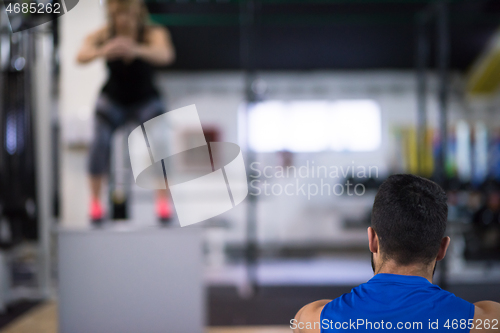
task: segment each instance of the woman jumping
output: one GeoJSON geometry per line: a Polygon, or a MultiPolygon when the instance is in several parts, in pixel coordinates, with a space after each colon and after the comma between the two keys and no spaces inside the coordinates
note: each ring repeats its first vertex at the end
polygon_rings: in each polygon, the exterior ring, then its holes
{"type": "MultiPolygon", "coordinates": [[[[145,4],[140,0],[108,0],[108,21],[105,26],[87,36],[77,56],[77,62],[84,64],[99,58],[105,59],[109,74],[96,103],[94,137],[90,150],[88,171],[90,175],[91,198],[90,211],[90,217],[93,223],[98,223],[103,220],[104,212],[100,197],[102,183],[105,175],[109,171],[110,151],[112,135],[115,130],[129,121],[134,121],[140,124],[163,113],[165,109],[153,82],[154,66],[164,66],[172,63],[175,58],[175,52],[168,30],[162,27],[146,24],[148,14],[145,4]]],[[[165,221],[169,219],[171,214],[170,204],[165,189],[157,192],[156,207],[156,214],[160,220],[165,221]]]]}

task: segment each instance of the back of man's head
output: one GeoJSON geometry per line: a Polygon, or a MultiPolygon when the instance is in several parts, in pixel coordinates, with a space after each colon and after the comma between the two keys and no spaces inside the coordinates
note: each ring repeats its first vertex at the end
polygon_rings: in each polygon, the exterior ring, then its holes
{"type": "Polygon", "coordinates": [[[384,259],[394,260],[398,265],[407,265],[417,263],[430,264],[437,256],[446,227],[448,209],[446,195],[442,188],[434,182],[417,176],[407,174],[391,175],[380,187],[374,202],[371,221],[372,227],[378,235],[381,253],[384,259]]]}

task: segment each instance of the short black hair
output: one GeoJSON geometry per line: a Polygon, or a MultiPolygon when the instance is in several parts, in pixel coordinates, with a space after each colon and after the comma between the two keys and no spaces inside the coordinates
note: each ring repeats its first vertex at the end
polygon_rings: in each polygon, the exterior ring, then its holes
{"type": "Polygon", "coordinates": [[[419,263],[430,264],[437,256],[446,228],[448,210],[446,194],[438,184],[424,178],[409,174],[397,174],[391,176],[385,181],[381,185],[374,201],[371,220],[372,227],[378,236],[381,251],[385,259],[394,259],[398,265],[405,265],[419,263]]]}

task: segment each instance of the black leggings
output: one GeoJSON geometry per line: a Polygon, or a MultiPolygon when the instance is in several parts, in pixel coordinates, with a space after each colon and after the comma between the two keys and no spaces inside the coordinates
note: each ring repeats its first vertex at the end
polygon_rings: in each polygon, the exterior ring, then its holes
{"type": "Polygon", "coordinates": [[[128,122],[135,122],[139,125],[155,117],[164,113],[164,106],[160,99],[156,98],[151,99],[145,102],[135,104],[128,106],[124,106],[117,103],[104,94],[101,94],[98,98],[96,105],[95,121],[93,141],[90,150],[88,168],[90,175],[97,176],[103,175],[109,173],[110,154],[110,150],[113,132],[118,128],[128,122]]]}

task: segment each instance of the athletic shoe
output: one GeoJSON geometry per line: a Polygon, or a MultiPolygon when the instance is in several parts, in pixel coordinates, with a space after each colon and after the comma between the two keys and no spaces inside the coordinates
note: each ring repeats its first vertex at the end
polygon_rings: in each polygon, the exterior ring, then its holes
{"type": "Polygon", "coordinates": [[[103,222],[104,214],[104,210],[99,200],[92,199],[90,207],[90,215],[91,221],[93,225],[99,225],[103,222]]]}
{"type": "Polygon", "coordinates": [[[156,201],[156,214],[160,222],[164,224],[170,221],[171,219],[172,211],[170,203],[168,199],[164,198],[158,198],[156,201]]]}

